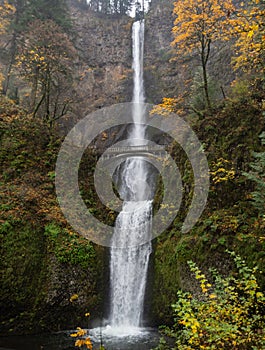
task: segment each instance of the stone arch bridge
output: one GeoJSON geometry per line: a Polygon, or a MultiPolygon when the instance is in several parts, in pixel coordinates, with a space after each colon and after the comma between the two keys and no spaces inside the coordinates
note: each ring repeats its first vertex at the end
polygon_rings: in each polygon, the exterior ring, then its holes
{"type": "Polygon", "coordinates": [[[164,157],[168,154],[167,153],[165,149],[165,145],[138,145],[134,146],[127,146],[111,147],[106,150],[102,155],[101,157],[102,161],[105,161],[110,160],[113,158],[118,158],[137,157],[141,156],[144,157],[164,157]]]}

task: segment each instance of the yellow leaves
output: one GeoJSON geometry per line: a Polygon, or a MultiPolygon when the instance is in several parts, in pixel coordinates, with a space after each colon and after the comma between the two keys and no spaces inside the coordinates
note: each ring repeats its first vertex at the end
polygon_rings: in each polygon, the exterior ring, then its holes
{"type": "Polygon", "coordinates": [[[265,47],[265,27],[264,25],[265,11],[264,7],[259,0],[251,0],[247,3],[242,1],[239,8],[235,8],[232,0],[227,0],[222,2],[215,0],[202,1],[196,0],[184,0],[175,2],[173,11],[175,18],[174,25],[172,31],[174,39],[171,45],[176,48],[177,52],[182,56],[194,52],[196,48],[200,52],[209,48],[211,43],[215,40],[227,41],[233,36],[237,36],[235,47],[237,55],[234,57],[232,62],[235,69],[242,69],[248,72],[254,71],[264,75],[265,71],[265,57],[264,53],[265,47]]]}
{"type": "Polygon", "coordinates": [[[247,34],[248,37],[251,38],[252,38],[254,34],[254,30],[250,30],[247,34]]]}
{"type": "Polygon", "coordinates": [[[164,97],[162,100],[162,103],[155,106],[151,111],[151,115],[158,114],[158,115],[167,116],[171,114],[169,113],[175,113],[182,114],[183,110],[182,107],[181,107],[184,102],[184,98],[181,96],[177,96],[179,97],[169,98],[164,97]]]}
{"type": "Polygon", "coordinates": [[[69,299],[71,303],[77,300],[78,298],[78,294],[74,294],[69,298],[71,299],[69,299]]]}
{"type": "Polygon", "coordinates": [[[260,6],[258,1],[252,0],[249,6],[244,9],[238,12],[237,27],[238,36],[235,45],[237,55],[233,59],[234,68],[236,69],[240,68],[247,72],[253,71],[260,74],[264,74],[265,70],[265,54],[264,56],[265,45],[264,38],[265,34],[264,19],[265,15],[265,11],[264,7],[260,6]]]}
{"type": "Polygon", "coordinates": [[[230,34],[232,15],[234,8],[232,0],[227,0],[221,3],[216,0],[201,1],[195,0],[184,0],[182,1],[175,2],[174,10],[173,12],[176,17],[173,29],[174,40],[171,44],[177,47],[177,50],[184,52],[189,49],[200,48],[200,44],[205,43],[205,40],[209,41],[218,39],[221,40],[226,39],[230,34]]]}
{"type": "Polygon", "coordinates": [[[2,86],[2,81],[3,83],[4,78],[3,74],[0,72],[0,86],[2,86]]]}
{"type": "Polygon", "coordinates": [[[265,300],[263,293],[257,291],[258,286],[254,275],[256,268],[251,269],[247,267],[245,263],[239,256],[233,255],[238,271],[237,275],[225,277],[220,276],[215,270],[214,275],[214,287],[204,279],[204,275],[194,262],[188,262],[190,269],[202,283],[204,288],[216,288],[213,293],[201,295],[198,299],[194,297],[190,301],[188,292],[178,291],[178,300],[176,304],[172,305],[177,323],[174,325],[175,339],[179,349],[204,349],[208,350],[213,349],[236,349],[247,348],[251,345],[259,349],[264,348],[259,345],[264,344],[264,333],[260,330],[264,330],[264,322],[263,311],[265,300]]]}
{"type": "Polygon", "coordinates": [[[201,285],[202,292],[205,294],[209,291],[208,290],[203,282],[201,285]]]}
{"type": "Polygon", "coordinates": [[[180,323],[178,324],[186,325],[186,321],[182,320],[177,321],[180,323]]]}
{"type": "MultiPolygon", "coordinates": [[[[81,347],[86,346],[86,348],[92,350],[93,347],[92,344],[90,337],[86,337],[86,338],[77,339],[75,342],[75,346],[77,347],[81,347]]],[[[70,334],[70,336],[74,338],[79,337],[83,337],[87,334],[87,330],[85,330],[79,327],[77,327],[77,331],[74,333],[70,334]]]]}
{"type": "Polygon", "coordinates": [[[8,25],[10,21],[10,18],[13,13],[15,13],[15,8],[6,1],[3,1],[5,2],[1,5],[0,6],[0,35],[4,34],[6,32],[6,28],[8,25]]]}
{"type": "Polygon", "coordinates": [[[91,341],[89,337],[85,338],[87,339],[80,339],[76,340],[75,345],[77,347],[87,346],[86,347],[86,348],[92,350],[93,347],[91,341]]]}
{"type": "Polygon", "coordinates": [[[85,335],[86,333],[87,335],[87,331],[79,327],[77,327],[77,329],[76,333],[73,333],[69,335],[72,337],[80,337],[85,335]]]}
{"type": "Polygon", "coordinates": [[[192,329],[196,329],[196,331],[198,327],[199,329],[200,325],[199,323],[196,319],[194,320],[193,321],[193,325],[191,327],[192,329]]]}
{"type": "Polygon", "coordinates": [[[235,175],[236,174],[234,169],[232,166],[231,162],[228,161],[228,160],[221,158],[220,157],[217,161],[212,163],[211,168],[214,170],[210,171],[210,175],[212,176],[212,180],[214,184],[217,184],[222,182],[226,182],[230,180],[234,179],[235,175]]]}
{"type": "Polygon", "coordinates": [[[78,340],[75,342],[75,346],[79,347],[83,346],[83,340],[78,340]]]}
{"type": "Polygon", "coordinates": [[[70,77],[72,73],[72,69],[73,61],[76,51],[72,43],[69,38],[55,22],[51,20],[36,20],[29,24],[28,28],[23,35],[24,37],[24,41],[23,45],[19,45],[18,52],[16,59],[17,65],[20,73],[24,78],[37,86],[37,90],[42,93],[41,91],[43,86],[47,86],[48,80],[53,80],[57,86],[58,80],[63,80],[66,76],[70,77]]]}
{"type": "Polygon", "coordinates": [[[257,299],[264,298],[264,294],[261,292],[257,292],[256,295],[257,299]]]}
{"type": "Polygon", "coordinates": [[[246,34],[248,38],[252,38],[254,35],[259,29],[259,24],[255,24],[251,26],[250,25],[248,32],[246,34]]]}
{"type": "Polygon", "coordinates": [[[216,294],[213,293],[208,296],[210,297],[208,298],[213,299],[217,298],[216,294]]]}

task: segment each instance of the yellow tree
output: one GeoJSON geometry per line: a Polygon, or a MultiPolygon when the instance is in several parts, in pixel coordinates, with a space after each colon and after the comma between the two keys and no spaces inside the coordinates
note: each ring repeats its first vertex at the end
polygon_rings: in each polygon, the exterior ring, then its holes
{"type": "Polygon", "coordinates": [[[265,5],[264,0],[249,0],[247,8],[243,2],[241,3],[242,9],[238,13],[238,20],[235,29],[238,35],[238,38],[235,45],[237,56],[234,58],[235,68],[240,68],[247,72],[253,72],[264,77],[265,71],[265,5]]]}
{"type": "MultiPolygon", "coordinates": [[[[15,8],[6,1],[2,2],[4,3],[0,3],[0,35],[1,35],[5,34],[8,24],[9,24],[11,15],[15,12],[15,8]]],[[[2,85],[3,79],[3,75],[0,71],[0,86],[2,85]]]]}
{"type": "Polygon", "coordinates": [[[209,91],[207,71],[207,66],[211,51],[211,47],[214,42],[222,40],[228,40],[231,26],[234,25],[234,19],[235,9],[232,0],[179,0],[174,3],[174,10],[173,12],[176,17],[173,28],[173,33],[174,39],[172,43],[172,46],[176,47],[177,53],[180,56],[195,54],[199,55],[202,71],[203,84],[206,106],[211,110],[211,103],[209,95],[209,91]]]}
{"type": "Polygon", "coordinates": [[[76,56],[76,51],[67,34],[62,31],[61,27],[51,20],[41,21],[43,20],[36,20],[29,25],[27,31],[22,35],[18,50],[17,64],[20,74],[31,84],[31,111],[35,117],[39,110],[43,116],[43,119],[51,125],[58,119],[66,114],[73,97],[71,88],[73,75],[73,62],[76,56]]]}
{"type": "Polygon", "coordinates": [[[6,28],[9,23],[10,19],[10,15],[15,12],[15,8],[6,1],[5,1],[1,4],[0,2],[0,35],[4,34],[6,30],[6,28]]]}

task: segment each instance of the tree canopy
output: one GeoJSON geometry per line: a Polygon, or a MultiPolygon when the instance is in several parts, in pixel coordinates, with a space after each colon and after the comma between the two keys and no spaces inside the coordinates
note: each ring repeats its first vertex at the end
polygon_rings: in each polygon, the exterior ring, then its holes
{"type": "Polygon", "coordinates": [[[30,82],[31,86],[31,110],[35,115],[42,106],[44,108],[43,113],[44,119],[50,123],[67,112],[68,107],[70,100],[69,94],[65,91],[70,89],[69,83],[72,75],[71,71],[72,65],[75,55],[75,49],[68,37],[62,30],[58,24],[51,20],[41,21],[43,20],[37,20],[30,24],[26,33],[22,36],[17,57],[17,66],[22,76],[30,82]]]}
{"type": "Polygon", "coordinates": [[[265,24],[264,20],[265,16],[265,10],[264,1],[260,0],[251,0],[246,8],[243,2],[241,3],[242,7],[241,11],[238,12],[238,20],[235,27],[238,37],[236,44],[236,50],[237,54],[234,60],[235,68],[240,68],[247,72],[253,71],[263,77],[265,73],[265,24]]]}
{"type": "Polygon", "coordinates": [[[88,3],[89,6],[93,11],[106,13],[107,14],[119,14],[123,15],[128,14],[128,13],[131,9],[134,2],[133,0],[89,0],[88,3]]]}
{"type": "Polygon", "coordinates": [[[211,103],[209,95],[208,85],[207,66],[211,51],[211,47],[214,42],[218,40],[227,40],[230,38],[229,34],[231,30],[233,14],[234,14],[235,10],[232,0],[226,0],[221,2],[217,0],[180,0],[175,2],[174,7],[174,14],[176,17],[174,24],[173,30],[174,39],[171,45],[176,47],[178,54],[186,56],[185,55],[194,53],[199,55],[201,64],[203,71],[204,90],[207,107],[211,108],[211,103]]]}
{"type": "MultiPolygon", "coordinates": [[[[9,24],[11,20],[11,15],[14,14],[15,10],[14,6],[5,1],[3,4],[0,4],[0,35],[3,35],[6,31],[9,24]]],[[[3,75],[0,71],[0,86],[1,86],[4,79],[3,75]]]]}

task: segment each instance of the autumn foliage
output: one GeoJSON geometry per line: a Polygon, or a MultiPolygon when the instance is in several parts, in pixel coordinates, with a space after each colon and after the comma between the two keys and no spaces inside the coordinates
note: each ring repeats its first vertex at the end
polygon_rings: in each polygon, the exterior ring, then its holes
{"type": "Polygon", "coordinates": [[[175,2],[174,7],[174,14],[176,17],[172,31],[174,38],[172,46],[176,47],[178,55],[184,56],[194,54],[199,56],[203,73],[204,91],[207,108],[211,108],[211,103],[209,93],[207,66],[210,56],[212,46],[214,42],[219,41],[229,40],[230,36],[231,27],[235,10],[232,0],[221,1],[215,0],[184,0],[175,2]]]}
{"type": "Polygon", "coordinates": [[[14,14],[15,10],[15,8],[10,4],[6,1],[4,1],[4,3],[0,5],[0,20],[1,18],[0,25],[0,35],[6,32],[7,28],[7,26],[10,22],[11,18],[11,15],[14,14]]]}
{"type": "Polygon", "coordinates": [[[265,33],[264,18],[265,14],[264,1],[260,0],[253,0],[246,2],[242,1],[239,5],[235,6],[233,0],[218,1],[220,0],[184,0],[174,2],[174,14],[175,18],[174,25],[172,30],[174,38],[172,45],[175,49],[175,56],[183,58],[191,56],[198,57],[202,71],[202,77],[206,108],[211,109],[212,105],[209,90],[209,75],[208,70],[209,60],[213,61],[215,57],[211,57],[212,47],[214,46],[219,47],[221,42],[230,41],[230,46],[234,45],[235,53],[231,63],[236,70],[241,70],[254,73],[260,76],[264,76],[264,53],[265,33]]]}
{"type": "MultiPolygon", "coordinates": [[[[5,34],[7,30],[7,27],[10,22],[12,14],[14,14],[15,10],[15,8],[6,1],[1,5],[0,6],[0,37],[1,39],[1,35],[5,34]]],[[[2,73],[0,71],[0,87],[1,87],[4,77],[2,73]]]]}
{"type": "MultiPolygon", "coordinates": [[[[210,283],[205,275],[194,262],[190,261],[188,263],[190,269],[195,278],[198,282],[201,293],[201,297],[197,297],[188,292],[179,291],[177,302],[172,306],[175,316],[175,323],[173,328],[165,328],[164,332],[168,336],[173,338],[175,343],[175,347],[170,349],[187,350],[203,349],[207,350],[216,349],[231,350],[264,349],[265,343],[265,337],[264,330],[265,320],[263,311],[265,304],[265,297],[258,284],[256,275],[258,271],[256,267],[252,269],[247,266],[244,260],[233,252],[230,252],[235,262],[237,268],[237,272],[234,276],[224,277],[219,274],[216,270],[212,270],[214,284],[210,283]]],[[[160,345],[156,350],[169,349],[166,345],[166,341],[162,340],[160,345]]]]}
{"type": "Polygon", "coordinates": [[[235,28],[238,38],[235,45],[236,49],[236,56],[234,59],[235,69],[242,69],[246,72],[253,72],[261,76],[265,74],[265,24],[264,20],[265,16],[265,10],[264,1],[260,0],[251,0],[246,8],[244,1],[241,3],[242,9],[237,13],[238,19],[235,28]]]}
{"type": "Polygon", "coordinates": [[[48,122],[52,122],[65,114],[68,110],[71,99],[70,87],[72,74],[73,63],[76,53],[75,48],[62,28],[50,19],[45,21],[37,20],[30,24],[28,30],[21,36],[17,58],[17,66],[21,75],[31,84],[31,110],[35,116],[39,110],[42,110],[43,119],[48,122]]]}

